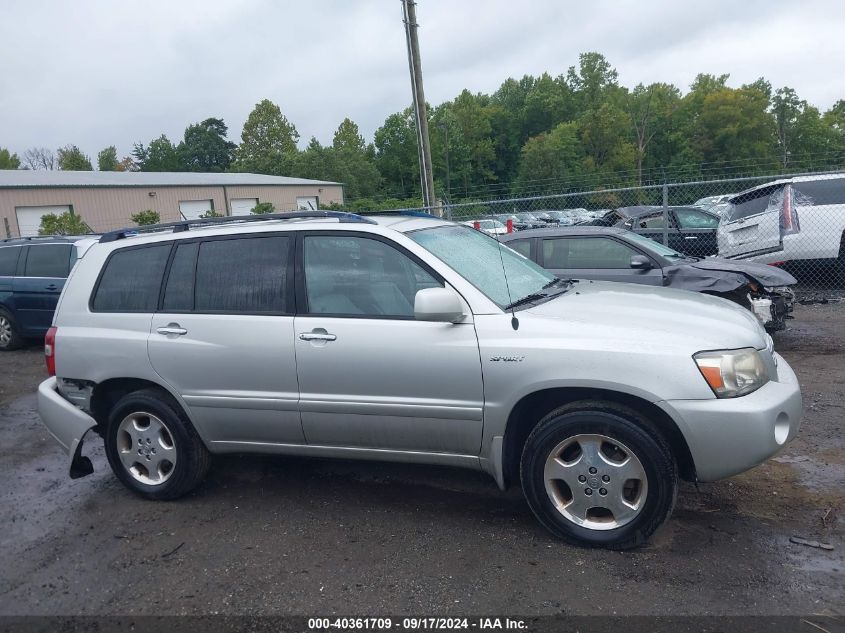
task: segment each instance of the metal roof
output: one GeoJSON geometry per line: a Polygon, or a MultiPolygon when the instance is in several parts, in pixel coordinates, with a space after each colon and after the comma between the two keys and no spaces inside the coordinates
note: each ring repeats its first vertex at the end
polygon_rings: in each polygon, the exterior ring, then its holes
{"type": "Polygon", "coordinates": [[[340,185],[341,183],[290,177],[247,173],[205,173],[183,172],[118,172],[84,171],[18,170],[0,170],[0,188],[78,187],[158,187],[181,186],[286,186],[303,185],[307,186],[340,185]]]}

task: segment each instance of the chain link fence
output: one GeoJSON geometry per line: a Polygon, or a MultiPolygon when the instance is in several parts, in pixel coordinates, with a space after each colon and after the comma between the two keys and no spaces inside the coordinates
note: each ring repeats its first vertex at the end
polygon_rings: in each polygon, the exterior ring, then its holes
{"type": "Polygon", "coordinates": [[[530,197],[464,202],[433,207],[401,210],[429,212],[472,225],[491,234],[578,225],[616,226],[642,234],[688,256],[697,257],[715,256],[779,266],[793,274],[798,281],[796,293],[805,303],[845,298],[845,172],[839,171],[671,183],[650,186],[600,189],[530,197]]]}

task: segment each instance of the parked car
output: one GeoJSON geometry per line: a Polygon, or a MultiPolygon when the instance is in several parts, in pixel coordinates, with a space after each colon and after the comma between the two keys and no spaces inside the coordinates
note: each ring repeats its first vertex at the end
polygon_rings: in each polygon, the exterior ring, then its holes
{"type": "Polygon", "coordinates": [[[96,239],[90,236],[80,237],[59,237],[15,238],[0,240],[0,351],[16,350],[28,339],[43,338],[51,324],[55,308],[66,279],[74,263],[96,239]]]}
{"type": "Polygon", "coordinates": [[[708,196],[695,201],[691,206],[715,213],[721,216],[730,206],[727,202],[736,194],[724,194],[722,195],[708,196]]]}
{"type": "Polygon", "coordinates": [[[733,197],[729,201],[730,207],[718,231],[719,254],[732,259],[744,259],[764,263],[782,263],[812,260],[826,260],[845,264],[845,174],[835,174],[785,179],[752,188],[733,197]]]}
{"type": "Polygon", "coordinates": [[[498,220],[492,219],[479,219],[481,220],[465,221],[463,224],[474,227],[478,224],[478,229],[490,235],[502,235],[507,234],[507,229],[505,224],[498,220]]]}
{"type": "Polygon", "coordinates": [[[546,529],[573,543],[624,549],[644,542],[671,515],[680,477],[709,482],[750,469],[782,449],[798,432],[803,408],[797,379],[757,320],[745,310],[721,299],[672,289],[603,282],[567,283],[480,231],[439,219],[380,214],[376,219],[338,212],[298,212],[178,223],[107,233],[82,256],[69,279],[44,344],[49,376],[38,388],[38,410],[49,431],[68,452],[71,477],[88,475],[94,468],[81,449],[92,431],[102,438],[110,466],[121,483],[147,499],[174,499],[192,490],[205,476],[213,453],[256,453],[388,460],[468,467],[489,473],[502,488],[520,481],[530,507],[546,529]]]}
{"type": "MultiPolygon", "coordinates": [[[[719,215],[698,208],[672,206],[667,209],[669,222],[668,237],[668,247],[689,256],[704,257],[717,254],[718,250],[716,234],[719,223],[719,215]]],[[[594,220],[579,223],[579,226],[619,226],[640,234],[662,243],[664,232],[664,211],[662,206],[631,206],[616,209],[608,212],[603,216],[594,220]]]]}
{"type": "Polygon", "coordinates": [[[508,220],[512,221],[513,231],[527,230],[535,226],[522,219],[515,214],[499,214],[493,217],[507,227],[508,220]]]}
{"type": "Polygon", "coordinates": [[[539,220],[547,225],[557,225],[559,222],[557,218],[552,215],[549,211],[543,210],[533,211],[530,213],[533,217],[539,220]]]}
{"type": "Polygon", "coordinates": [[[567,227],[565,228],[536,230],[502,236],[502,242],[555,274],[559,278],[615,281],[676,288],[720,296],[749,309],[769,331],[785,329],[787,319],[793,310],[794,294],[791,287],[798,282],[788,272],[766,265],[712,258],[701,259],[687,256],[642,235],[617,227],[567,227]]]}
{"type": "Polygon", "coordinates": [[[527,229],[536,228],[541,228],[546,227],[548,223],[538,218],[529,212],[520,212],[513,214],[517,217],[523,222],[525,223],[527,229]]]}

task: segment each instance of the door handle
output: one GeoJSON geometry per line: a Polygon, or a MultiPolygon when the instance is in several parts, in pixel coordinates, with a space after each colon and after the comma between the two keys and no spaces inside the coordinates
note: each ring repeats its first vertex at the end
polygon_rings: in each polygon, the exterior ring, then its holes
{"type": "Polygon", "coordinates": [[[47,286],[44,288],[51,291],[59,289],[57,288],[59,287],[54,284],[51,284],[47,286]]]}
{"type": "Polygon", "coordinates": [[[177,323],[171,323],[166,326],[157,328],[157,333],[164,335],[179,335],[179,336],[187,334],[187,329],[183,328],[177,323]]]}
{"type": "Polygon", "coordinates": [[[300,334],[299,338],[304,341],[336,341],[336,335],[323,332],[306,332],[300,334]]]}

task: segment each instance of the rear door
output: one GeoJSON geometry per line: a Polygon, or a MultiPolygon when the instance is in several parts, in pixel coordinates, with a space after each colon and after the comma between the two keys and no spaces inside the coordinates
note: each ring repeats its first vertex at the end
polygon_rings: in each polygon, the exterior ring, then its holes
{"type": "Polygon", "coordinates": [[[15,306],[12,291],[13,281],[17,273],[18,261],[23,248],[19,246],[4,246],[0,243],[0,304],[6,307],[10,310],[14,310],[15,306]]]}
{"type": "Polygon", "coordinates": [[[631,269],[631,258],[642,253],[625,243],[608,236],[587,236],[585,237],[566,237],[544,238],[538,251],[540,259],[539,264],[561,278],[570,279],[588,279],[659,285],[663,282],[662,272],[658,264],[652,260],[653,265],[651,269],[631,269]]]}
{"type": "Polygon", "coordinates": [[[678,228],[678,233],[675,241],[682,247],[673,245],[670,234],[670,247],[693,257],[704,257],[716,254],[718,250],[716,234],[720,219],[717,215],[696,209],[682,207],[671,210],[675,216],[675,223],[678,228]]]}
{"type": "Polygon", "coordinates": [[[729,209],[718,230],[718,252],[721,257],[744,258],[782,250],[780,222],[786,188],[786,184],[778,184],[755,189],[733,198],[729,209]]]}
{"type": "Polygon", "coordinates": [[[24,263],[22,275],[15,277],[12,283],[12,289],[16,305],[16,318],[18,325],[26,336],[39,336],[44,334],[51,325],[55,309],[71,265],[71,258],[76,258],[73,244],[31,244],[25,248],[22,255],[24,263]]]}
{"type": "Polygon", "coordinates": [[[179,241],[171,255],[158,311],[153,315],[148,346],[150,361],[156,372],[182,397],[204,437],[222,449],[235,450],[239,447],[260,449],[261,445],[300,444],[304,441],[298,408],[298,391],[293,328],[293,238],[286,233],[261,233],[179,241]]]}

